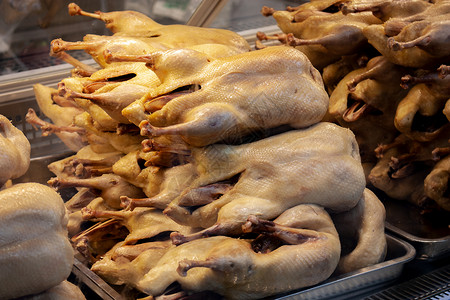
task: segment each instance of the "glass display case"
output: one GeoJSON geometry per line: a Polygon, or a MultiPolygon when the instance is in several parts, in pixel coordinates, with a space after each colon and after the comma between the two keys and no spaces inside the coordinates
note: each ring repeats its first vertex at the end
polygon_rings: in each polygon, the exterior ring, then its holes
{"type": "MultiPolygon", "coordinates": [[[[69,41],[76,41],[81,40],[85,34],[111,35],[102,22],[83,16],[70,17],[67,12],[67,6],[71,1],[56,0],[50,1],[29,0],[27,1],[1,1],[2,6],[0,22],[0,76],[18,73],[62,64],[64,62],[48,55],[50,42],[57,37],[69,41]]],[[[77,2],[84,10],[93,12],[98,11],[132,10],[142,12],[161,24],[188,24],[198,26],[207,26],[217,28],[222,28],[244,33],[248,30],[253,30],[277,24],[273,19],[263,17],[260,13],[260,3],[256,1],[238,1],[234,0],[222,1],[214,1],[189,0],[184,1],[170,0],[134,0],[114,1],[110,0],[90,1],[82,0],[77,2]]],[[[281,9],[287,5],[299,5],[297,1],[265,1],[265,5],[281,9]]],[[[78,51],[72,56],[81,60],[91,58],[83,51],[78,51]]],[[[1,82],[9,78],[1,77],[1,82]]]]}

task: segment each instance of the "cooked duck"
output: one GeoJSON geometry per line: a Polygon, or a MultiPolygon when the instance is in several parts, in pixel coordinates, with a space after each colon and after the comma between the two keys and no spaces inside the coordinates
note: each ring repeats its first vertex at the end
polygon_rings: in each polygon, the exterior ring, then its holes
{"type": "Polygon", "coordinates": [[[95,210],[87,208],[83,208],[82,213],[84,219],[105,218],[109,219],[110,218],[116,220],[128,229],[129,233],[124,240],[125,244],[133,244],[140,240],[148,239],[156,236],[161,233],[174,231],[188,233],[193,232],[193,228],[178,224],[163,214],[160,210],[152,208],[137,208],[132,211],[127,210],[115,211],[95,210]]]}
{"type": "Polygon", "coordinates": [[[223,145],[213,145],[203,149],[194,150],[193,155],[199,176],[187,190],[169,204],[164,212],[178,222],[196,227],[208,228],[191,236],[173,235],[174,242],[182,243],[192,239],[212,235],[241,234],[241,226],[247,219],[248,215],[254,214],[267,219],[272,219],[287,209],[298,204],[311,203],[320,205],[332,211],[345,211],[355,206],[360,198],[365,186],[365,179],[354,135],[348,130],[329,123],[322,122],[306,129],[291,131],[252,143],[237,146],[223,145]],[[210,187],[211,184],[219,183],[237,177],[237,181],[231,189],[220,186],[210,187]],[[194,191],[208,188],[205,192],[194,191]]]}
{"type": "Polygon", "coordinates": [[[8,180],[17,178],[23,175],[28,170],[30,162],[30,151],[31,149],[29,141],[22,131],[16,128],[9,119],[0,114],[0,190],[8,180]]]}
{"type": "Polygon", "coordinates": [[[0,299],[11,299],[33,294],[37,294],[58,285],[68,278],[72,269],[73,261],[73,250],[67,236],[67,216],[63,201],[59,194],[49,187],[39,183],[19,183],[0,191],[0,224],[2,229],[0,233],[0,277],[2,284],[0,291],[0,299]]]}
{"type": "Polygon", "coordinates": [[[141,189],[129,183],[119,176],[114,174],[103,174],[101,176],[81,179],[75,178],[68,178],[64,179],[60,178],[53,178],[48,181],[48,184],[56,188],[79,187],[86,187],[98,191],[100,196],[107,202],[110,207],[120,209],[120,197],[123,195],[128,195],[131,197],[140,197],[144,195],[141,189]]]}
{"type": "MultiPolygon", "coordinates": [[[[364,35],[362,30],[367,26],[373,24],[381,24],[381,21],[370,12],[362,12],[355,14],[344,14],[338,10],[338,6],[343,1],[311,1],[311,4],[307,3],[293,9],[276,11],[270,11],[270,13],[277,22],[278,27],[288,36],[279,36],[281,41],[297,48],[306,54],[314,66],[320,70],[329,64],[339,60],[341,56],[350,55],[360,51],[367,46],[367,39],[364,35]]],[[[268,15],[267,10],[263,8],[265,15],[268,15]]]]}
{"type": "Polygon", "coordinates": [[[135,120],[135,115],[142,115],[141,106],[131,105],[122,111],[123,115],[133,120],[136,125],[140,121],[141,134],[149,136],[180,135],[189,144],[196,146],[203,146],[232,137],[235,138],[252,132],[284,125],[289,125],[296,128],[306,127],[320,121],[327,109],[328,100],[320,75],[300,51],[287,47],[279,46],[211,61],[202,53],[185,49],[170,50],[143,56],[129,56],[116,59],[144,60],[150,62],[162,84],[149,93],[151,99],[166,94],[179,88],[195,84],[202,86],[199,90],[179,96],[170,100],[159,110],[154,111],[144,120],[135,120]],[[233,84],[234,93],[230,93],[229,88],[233,84]]]}
{"type": "Polygon", "coordinates": [[[426,0],[354,0],[352,1],[346,1],[341,4],[339,8],[345,14],[362,12],[363,11],[369,11],[373,13],[376,17],[385,22],[392,18],[410,17],[409,16],[421,13],[427,9],[433,4],[426,0]]]}
{"type": "MultiPolygon", "coordinates": [[[[35,84],[33,87],[37,103],[43,114],[49,118],[52,121],[53,125],[60,126],[71,126],[75,116],[83,112],[82,108],[75,106],[60,106],[53,100],[57,92],[56,90],[45,86],[41,84],[35,84]]],[[[67,131],[62,131],[56,131],[55,133],[65,144],[68,148],[74,151],[77,151],[87,144],[83,133],[67,131]]]]}
{"type": "Polygon", "coordinates": [[[249,51],[250,47],[244,38],[233,32],[228,30],[197,27],[176,24],[172,25],[161,25],[141,13],[130,11],[87,13],[83,11],[73,3],[69,5],[69,12],[72,16],[78,14],[91,17],[105,21],[106,27],[112,30],[114,34],[111,36],[102,36],[90,34],[85,36],[83,41],[75,42],[68,42],[58,39],[52,41],[52,52],[57,53],[62,51],[82,49],[89,53],[102,67],[106,67],[107,63],[103,55],[105,50],[120,54],[146,54],[161,50],[176,48],[181,48],[198,47],[210,54],[217,56],[227,56],[243,52],[249,51]]]}
{"type": "Polygon", "coordinates": [[[336,215],[332,215],[332,218],[340,237],[342,248],[341,258],[338,265],[336,272],[341,274],[349,272],[384,261],[387,251],[387,244],[384,229],[385,215],[386,215],[384,206],[374,193],[368,189],[365,189],[364,193],[356,206],[350,210],[336,215]]]}
{"type": "Polygon", "coordinates": [[[450,77],[440,78],[438,71],[430,72],[422,76],[415,76],[407,75],[402,78],[402,83],[406,88],[412,86],[407,95],[402,99],[397,108],[394,122],[397,129],[412,139],[418,141],[431,141],[435,139],[444,131],[448,131],[450,124],[444,113],[445,107],[450,97],[450,77]]]}
{"type": "Polygon", "coordinates": [[[340,246],[338,235],[331,219],[324,209],[316,205],[299,205],[287,210],[272,222],[253,217],[246,225],[246,231],[255,231],[275,237],[284,243],[281,246],[267,253],[255,252],[252,248],[251,241],[221,236],[211,237],[194,241],[169,249],[149,271],[133,283],[138,289],[150,295],[159,295],[172,283],[176,281],[180,283],[183,288],[189,291],[196,291],[213,290],[228,298],[237,299],[259,298],[317,283],[330,276],[339,260],[340,246]]]}
{"type": "Polygon", "coordinates": [[[397,134],[393,119],[395,115],[398,103],[407,95],[408,90],[401,87],[401,78],[409,71],[406,68],[394,65],[382,56],[377,56],[369,61],[366,67],[357,69],[348,73],[337,85],[330,97],[329,114],[334,117],[339,124],[352,130],[355,134],[359,145],[362,162],[367,163],[372,163],[376,162],[374,150],[381,143],[388,143],[394,139],[397,134]]]}
{"type": "Polygon", "coordinates": [[[444,158],[438,162],[436,164],[431,172],[427,176],[424,181],[424,185],[425,193],[428,197],[432,199],[442,208],[450,212],[450,200],[448,192],[450,172],[450,154],[444,158]]]}
{"type": "Polygon", "coordinates": [[[372,25],[364,28],[363,33],[371,44],[384,56],[394,63],[401,65],[410,67],[423,68],[431,67],[448,58],[450,54],[448,50],[446,34],[448,30],[448,18],[450,11],[450,5],[445,1],[436,1],[423,11],[408,16],[388,19],[383,25],[372,25]]]}

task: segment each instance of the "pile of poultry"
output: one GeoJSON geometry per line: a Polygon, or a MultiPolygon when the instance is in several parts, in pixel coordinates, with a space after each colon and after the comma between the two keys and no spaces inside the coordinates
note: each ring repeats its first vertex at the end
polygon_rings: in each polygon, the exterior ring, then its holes
{"type": "Polygon", "coordinates": [[[19,178],[27,172],[30,164],[30,143],[22,131],[17,128],[4,116],[0,114],[0,225],[2,229],[0,233],[0,280],[2,284],[0,291],[0,299],[63,299],[86,300],[79,287],[66,280],[71,273],[73,262],[73,249],[68,237],[67,224],[68,217],[63,200],[59,194],[51,188],[42,184],[31,182],[13,184],[13,180],[19,178]]]}
{"type": "Polygon", "coordinates": [[[369,185],[393,199],[410,202],[423,211],[450,211],[449,186],[450,154],[450,77],[448,73],[450,61],[449,33],[450,29],[450,2],[445,0],[314,0],[296,7],[288,7],[281,12],[264,6],[261,14],[273,16],[283,33],[272,37],[258,32],[257,48],[264,48],[264,40],[278,40],[305,53],[315,67],[320,71],[331,99],[327,119],[350,129],[355,133],[369,185]]]}
{"type": "Polygon", "coordinates": [[[104,21],[113,32],[111,36],[88,35],[80,42],[52,41],[52,54],[74,65],[72,76],[62,79],[56,90],[39,84],[35,87],[36,99],[43,113],[51,119],[53,123],[44,122],[30,109],[27,121],[41,128],[43,134],[56,133],[76,154],[50,164],[49,168],[56,176],[47,182],[56,189],[75,188],[75,195],[65,203],[69,214],[69,233],[74,247],[85,256],[92,270],[108,282],[136,298],[149,296],[182,297],[194,293],[211,293],[227,298],[246,299],[259,298],[291,291],[320,283],[332,275],[354,271],[384,260],[387,246],[384,231],[385,210],[379,199],[367,188],[357,141],[350,130],[332,123],[322,121],[330,103],[321,75],[300,50],[281,45],[253,51],[243,38],[231,31],[176,25],[163,26],[136,12],[126,11],[89,13],[72,3],[69,8],[70,14],[94,17],[104,21]],[[98,63],[100,68],[85,65],[72,57],[67,51],[84,48],[98,63]]]}

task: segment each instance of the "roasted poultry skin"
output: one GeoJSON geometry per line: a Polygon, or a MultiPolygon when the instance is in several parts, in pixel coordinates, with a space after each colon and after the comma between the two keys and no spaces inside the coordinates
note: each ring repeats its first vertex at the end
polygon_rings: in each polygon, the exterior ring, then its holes
{"type": "Polygon", "coordinates": [[[31,114],[28,115],[28,122],[40,126],[44,130],[47,126],[48,130],[47,134],[54,133],[61,139],[67,147],[73,151],[78,151],[87,144],[85,137],[83,132],[72,132],[69,130],[59,130],[54,127],[68,127],[72,125],[75,116],[83,112],[83,110],[78,106],[61,106],[54,102],[54,96],[57,90],[37,83],[33,88],[36,100],[41,110],[52,122],[52,124],[44,123],[38,120],[31,114]]]}
{"type": "Polygon", "coordinates": [[[392,18],[388,20],[382,25],[372,25],[364,29],[364,34],[370,43],[381,53],[391,61],[397,64],[404,66],[422,68],[428,68],[436,65],[441,61],[447,61],[450,54],[448,44],[448,38],[447,34],[449,26],[448,17],[449,19],[450,7],[447,1],[444,0],[440,1],[435,1],[432,5],[428,5],[424,10],[415,12],[408,16],[392,18]]]}
{"type": "Polygon", "coordinates": [[[173,282],[178,281],[184,287],[192,291],[215,290],[226,297],[232,299],[239,299],[258,298],[274,294],[286,289],[296,289],[322,281],[332,273],[339,259],[340,251],[340,245],[338,236],[331,219],[324,209],[315,205],[300,205],[287,210],[272,222],[266,222],[253,217],[246,226],[247,231],[255,231],[276,237],[286,243],[280,247],[265,253],[255,253],[249,241],[222,236],[211,237],[194,241],[169,249],[152,269],[135,283],[138,288],[151,295],[157,295],[163,292],[165,288],[173,282]]]}
{"type": "Polygon", "coordinates": [[[426,195],[437,202],[440,206],[447,210],[450,210],[450,198],[447,192],[448,187],[450,182],[450,156],[446,156],[445,158],[441,160],[435,165],[433,169],[427,176],[424,181],[424,190],[426,195]]]}
{"type": "Polygon", "coordinates": [[[364,68],[355,69],[344,76],[330,95],[330,103],[328,111],[340,125],[351,129],[355,134],[359,145],[361,157],[363,163],[375,163],[377,159],[373,150],[381,143],[386,143],[392,141],[396,135],[396,129],[393,121],[395,114],[397,105],[408,93],[408,89],[403,89],[400,85],[402,76],[406,74],[408,69],[393,64],[382,56],[378,56],[371,59],[364,68]]]}
{"type": "Polygon", "coordinates": [[[295,205],[310,203],[320,205],[335,212],[348,210],[356,205],[365,186],[365,179],[356,142],[352,132],[331,123],[321,122],[306,129],[291,131],[248,144],[234,146],[217,144],[201,149],[196,149],[192,154],[199,173],[199,178],[179,196],[168,205],[164,212],[176,221],[196,227],[210,228],[189,237],[173,236],[177,242],[183,242],[191,238],[219,234],[240,234],[240,224],[246,221],[248,215],[253,214],[269,219],[276,217],[283,211],[295,205]],[[203,197],[190,197],[195,191],[231,178],[238,175],[238,180],[231,189],[222,191],[222,195],[216,200],[213,187],[209,193],[200,193],[203,197]]]}
{"type": "Polygon", "coordinates": [[[8,118],[0,114],[0,190],[8,180],[17,178],[24,174],[28,169],[30,162],[30,154],[31,148],[28,140],[21,130],[17,129],[8,118]]]}
{"type": "MultiPolygon", "coordinates": [[[[447,0],[428,1],[424,0],[351,0],[347,1],[313,0],[295,7],[291,7],[278,11],[263,6],[262,15],[272,15],[283,33],[270,36],[260,32],[257,36],[256,48],[260,49],[266,47],[263,42],[267,40],[278,40],[283,44],[293,46],[306,54],[316,68],[320,70],[330,97],[330,106],[324,120],[337,123],[352,130],[356,135],[369,186],[379,190],[397,200],[406,200],[419,206],[423,211],[448,210],[444,200],[431,191],[424,194],[424,180],[437,163],[445,159],[449,152],[438,149],[448,149],[449,110],[448,67],[450,55],[448,38],[450,6],[447,0]],[[423,161],[406,147],[385,153],[393,158],[379,156],[377,152],[386,145],[397,143],[396,138],[406,137],[421,148],[429,150],[429,158],[436,151],[442,153],[431,160],[423,161]],[[391,161],[410,157],[403,167],[391,161]],[[347,38],[356,36],[360,36],[355,43],[348,42],[347,38]],[[332,19],[337,21],[329,25],[326,21],[332,19]],[[438,148],[428,149],[433,143],[438,148]],[[415,164],[411,163],[414,158],[419,159],[415,164]],[[330,55],[316,55],[320,52],[330,55]]],[[[438,190],[449,189],[445,180],[439,180],[438,190]]]]}
{"type": "MultiPolygon", "coordinates": [[[[251,299],[275,295],[320,283],[336,272],[341,261],[343,273],[374,264],[383,259],[384,241],[383,209],[375,195],[368,193],[357,140],[351,130],[323,121],[329,106],[329,99],[319,70],[301,50],[303,46],[291,47],[300,40],[290,35],[288,44],[251,51],[244,39],[231,32],[181,26],[163,26],[136,12],[86,13],[73,3],[69,7],[70,14],[89,16],[105,21],[113,36],[87,35],[81,42],[52,41],[52,53],[74,64],[72,76],[61,81],[50,101],[60,106],[81,108],[82,112],[73,115],[73,125],[83,133],[88,143],[73,156],[54,163],[50,167],[57,177],[47,183],[58,188],[77,187],[77,193],[65,204],[70,213],[70,235],[74,248],[84,255],[92,270],[110,283],[153,297],[164,297],[175,288],[179,291],[169,297],[212,291],[226,298],[251,299]],[[73,60],[65,51],[84,48],[99,64],[101,69],[95,70],[73,60]],[[361,225],[362,231],[346,230],[347,223],[361,225]],[[370,247],[372,240],[380,245],[374,249],[370,247]]],[[[348,28],[358,40],[356,49],[366,44],[361,28],[379,20],[368,11],[339,28],[330,28],[323,22],[325,33],[340,33],[343,41],[348,28]]],[[[317,43],[311,48],[324,50],[333,62],[354,46],[326,34],[307,43],[317,43]]],[[[337,9],[340,1],[320,0],[310,4],[309,11],[296,13],[296,23],[303,17],[326,15],[328,20],[343,20],[344,14],[337,15],[319,10],[337,9]]],[[[370,59],[362,58],[356,65],[361,68],[370,59]]],[[[319,17],[310,24],[322,25],[319,17]]]]}
{"type": "MultiPolygon", "coordinates": [[[[135,125],[139,122],[142,135],[154,136],[169,135],[179,135],[189,144],[195,146],[203,146],[232,137],[236,138],[252,132],[284,125],[289,125],[295,128],[307,127],[320,121],[327,110],[328,100],[320,75],[300,51],[288,47],[281,46],[245,53],[225,58],[209,61],[205,55],[199,52],[184,49],[170,50],[145,56],[130,56],[122,59],[147,60],[161,80],[161,84],[149,93],[150,99],[170,93],[185,86],[200,85],[200,89],[191,93],[184,94],[170,100],[160,109],[151,112],[146,120],[134,120],[135,125]]],[[[141,105],[132,104],[121,112],[130,119],[137,115],[141,115],[141,105]]]]}
{"type": "MultiPolygon", "coordinates": [[[[329,64],[339,60],[342,56],[349,55],[364,49],[367,44],[367,39],[363,33],[363,29],[368,26],[374,24],[379,24],[382,22],[370,12],[364,12],[346,15],[339,11],[338,8],[343,1],[312,1],[296,7],[277,11],[263,6],[262,12],[264,16],[272,15],[276,21],[278,26],[284,34],[279,35],[275,37],[284,43],[294,46],[298,49],[306,54],[316,68],[320,70],[329,64]]],[[[263,40],[271,37],[261,36],[263,40]]]]}
{"type": "Polygon", "coordinates": [[[145,67],[145,63],[107,63],[103,54],[109,52],[123,54],[147,54],[157,51],[185,47],[204,53],[210,58],[224,57],[250,51],[250,47],[244,38],[233,32],[228,30],[204,28],[182,25],[161,25],[144,15],[136,12],[128,11],[122,11],[106,13],[101,12],[89,13],[82,10],[78,5],[71,3],[68,10],[71,15],[84,15],[105,21],[107,27],[113,31],[113,36],[86,35],[84,41],[74,42],[68,42],[58,39],[52,41],[51,54],[71,64],[75,67],[73,72],[74,76],[66,79],[61,82],[57,91],[35,84],[35,93],[39,104],[46,115],[50,117],[54,124],[48,124],[34,118],[30,118],[30,123],[44,128],[47,133],[56,133],[74,152],[86,145],[86,139],[98,141],[103,140],[103,149],[97,147],[99,151],[107,151],[115,146],[108,143],[109,136],[99,136],[97,131],[91,131],[85,128],[88,133],[82,133],[83,129],[70,127],[74,118],[84,111],[89,112],[96,130],[105,131],[114,131],[120,123],[131,123],[120,112],[125,106],[147,93],[150,88],[154,88],[159,82],[153,71],[145,67]],[[100,69],[84,64],[71,56],[65,51],[84,49],[99,63],[100,69]]]}
{"type": "Polygon", "coordinates": [[[10,299],[42,292],[55,286],[67,279],[72,269],[73,261],[73,249],[67,237],[67,217],[63,201],[58,193],[51,188],[42,184],[29,182],[16,184],[0,191],[0,222],[2,229],[0,236],[0,278],[3,286],[0,292],[0,299],[10,299]]]}
{"type": "Polygon", "coordinates": [[[60,39],[52,41],[52,53],[56,54],[68,50],[84,49],[87,52],[103,67],[107,66],[104,55],[104,51],[107,50],[117,53],[124,54],[147,54],[155,51],[176,48],[188,48],[193,47],[204,51],[213,55],[229,55],[249,51],[250,47],[244,38],[230,30],[197,27],[177,24],[171,25],[161,25],[141,13],[130,11],[105,12],[88,13],[83,11],[80,7],[73,3],[69,4],[69,13],[72,15],[82,15],[91,17],[102,20],[106,23],[106,27],[113,32],[113,36],[86,35],[83,41],[77,42],[66,42],[60,39]]]}
{"type": "Polygon", "coordinates": [[[340,237],[342,245],[342,254],[336,272],[342,274],[356,270],[368,265],[372,265],[383,261],[387,252],[387,244],[384,232],[384,225],[386,212],[383,204],[372,191],[366,188],[361,198],[355,207],[345,212],[333,215],[332,218],[340,237]]]}

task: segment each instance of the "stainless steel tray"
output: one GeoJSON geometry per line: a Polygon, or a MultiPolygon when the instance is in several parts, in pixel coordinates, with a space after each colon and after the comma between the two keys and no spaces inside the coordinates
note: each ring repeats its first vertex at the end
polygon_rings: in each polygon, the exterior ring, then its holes
{"type": "Polygon", "coordinates": [[[106,300],[115,300],[126,299],[104,281],[96,274],[90,270],[79,260],[75,256],[74,260],[74,264],[72,270],[71,277],[69,277],[69,281],[71,281],[82,287],[82,291],[85,295],[86,299],[93,300],[96,298],[106,300]]]}
{"type": "Polygon", "coordinates": [[[316,286],[276,297],[273,299],[306,299],[310,300],[315,299],[347,299],[354,298],[370,290],[384,286],[401,275],[404,265],[408,262],[414,259],[416,253],[414,247],[408,243],[391,235],[386,234],[388,247],[387,256],[385,261],[369,267],[345,274],[337,276],[333,276],[324,282],[316,286]]]}
{"type": "Polygon", "coordinates": [[[416,258],[423,260],[432,260],[440,258],[446,255],[450,255],[450,229],[449,224],[450,216],[450,212],[433,212],[423,213],[419,208],[404,202],[392,200],[381,197],[386,209],[386,230],[407,241],[415,247],[416,251],[416,258]]]}
{"type": "MultiPolygon", "coordinates": [[[[267,299],[346,299],[356,296],[355,293],[360,294],[365,293],[369,290],[382,287],[400,276],[405,264],[413,259],[415,255],[415,249],[408,243],[397,238],[387,234],[388,251],[386,260],[381,263],[339,276],[335,276],[316,286],[268,298],[267,299]]],[[[103,299],[126,299],[126,297],[120,295],[117,291],[78,260],[77,258],[74,269],[79,280],[85,285],[90,287],[103,299]]]]}

